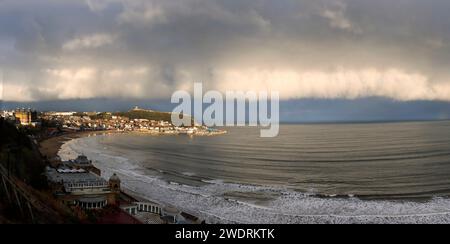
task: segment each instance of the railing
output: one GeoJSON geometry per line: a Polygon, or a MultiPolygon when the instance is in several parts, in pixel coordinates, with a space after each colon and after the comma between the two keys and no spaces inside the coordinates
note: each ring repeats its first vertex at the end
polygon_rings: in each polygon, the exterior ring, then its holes
{"type": "Polygon", "coordinates": [[[30,197],[28,193],[22,187],[15,183],[15,179],[13,177],[9,176],[8,172],[3,165],[0,165],[0,176],[1,180],[0,182],[1,188],[0,192],[3,192],[6,196],[6,198],[11,205],[17,207],[23,217],[29,217],[33,223],[35,221],[33,209],[39,209],[41,210],[46,208],[32,197],[30,197]]]}

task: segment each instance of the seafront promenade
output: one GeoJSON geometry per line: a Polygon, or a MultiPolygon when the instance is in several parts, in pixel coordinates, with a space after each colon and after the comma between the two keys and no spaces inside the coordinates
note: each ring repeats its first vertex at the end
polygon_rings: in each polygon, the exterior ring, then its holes
{"type": "MultiPolygon", "coordinates": [[[[113,191],[117,185],[117,195],[114,200],[108,200],[109,204],[115,201],[114,205],[120,209],[119,213],[122,217],[115,217],[111,216],[105,219],[114,219],[119,222],[123,220],[131,224],[130,219],[136,219],[139,223],[150,224],[165,224],[178,223],[199,224],[204,221],[191,214],[179,210],[167,204],[162,204],[152,200],[140,197],[138,193],[133,192],[120,185],[120,179],[115,175],[109,179],[109,188],[103,190],[96,195],[97,199],[106,192],[113,191]],[[128,218],[122,215],[129,214],[128,218]]],[[[58,156],[59,148],[66,142],[78,138],[95,134],[102,134],[119,133],[115,131],[110,132],[106,131],[93,133],[83,132],[65,134],[46,139],[40,142],[40,149],[43,156],[49,160],[50,166],[54,168],[52,175],[54,179],[56,174],[60,174],[56,178],[61,179],[65,178],[65,172],[71,175],[68,180],[77,181],[77,175],[80,175],[80,182],[87,177],[81,174],[88,174],[92,178],[98,178],[98,182],[102,181],[101,171],[94,166],[91,161],[81,155],[77,159],[67,162],[63,162],[58,156]],[[87,172],[78,171],[86,169],[87,172]]],[[[82,199],[83,203],[87,199],[92,199],[92,190],[85,192],[81,189],[84,195],[78,196],[74,199],[82,199]]],[[[74,198],[69,195],[61,199],[69,199],[69,202],[74,198]]],[[[61,200],[64,202],[68,202],[67,200],[61,200]]],[[[88,207],[91,205],[83,205],[88,207]]],[[[109,199],[107,195],[104,196],[109,199]]]]}

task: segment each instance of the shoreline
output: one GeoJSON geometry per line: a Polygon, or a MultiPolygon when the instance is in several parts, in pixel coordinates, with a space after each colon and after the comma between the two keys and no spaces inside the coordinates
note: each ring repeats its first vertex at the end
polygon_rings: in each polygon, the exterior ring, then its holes
{"type": "Polygon", "coordinates": [[[158,133],[142,131],[126,131],[109,130],[105,131],[92,131],[72,132],[48,138],[43,140],[39,142],[39,150],[42,156],[50,160],[56,158],[61,148],[65,143],[75,139],[97,135],[120,134],[131,134],[153,136],[198,136],[200,137],[219,136],[227,134],[227,131],[212,132],[203,134],[194,134],[196,135],[173,133],[174,134],[166,133],[158,133]]]}
{"type": "MultiPolygon", "coordinates": [[[[288,210],[279,212],[268,212],[262,207],[255,207],[247,202],[233,199],[224,198],[225,202],[221,202],[217,209],[207,207],[218,203],[212,200],[210,205],[205,203],[207,199],[199,199],[200,193],[191,198],[185,198],[182,196],[193,195],[188,192],[184,192],[185,188],[177,189],[172,187],[162,190],[169,190],[174,197],[162,198],[159,194],[168,194],[157,191],[147,191],[143,186],[135,186],[137,187],[125,188],[124,192],[139,199],[144,199],[152,202],[163,203],[178,206],[180,210],[196,213],[195,215],[207,220],[207,223],[251,223],[256,220],[259,223],[265,223],[266,219],[271,219],[276,218],[279,223],[323,223],[327,222],[364,223],[370,222],[383,223],[386,221],[389,223],[409,223],[418,222],[425,223],[432,218],[432,221],[447,223],[450,218],[450,213],[445,206],[448,199],[444,199],[438,198],[423,202],[412,202],[408,201],[403,204],[399,202],[387,200],[375,200],[367,201],[348,196],[348,198],[308,196],[298,193],[292,193],[283,195],[271,205],[266,208],[276,210],[279,205],[284,206],[288,210]],[[338,206],[344,202],[361,212],[354,214],[336,212],[337,210],[307,214],[312,210],[309,206],[322,205],[333,205],[338,206]],[[228,211],[235,208],[242,213],[243,216],[225,217],[222,211],[228,211]],[[392,212],[389,211],[381,213],[371,211],[379,207],[395,209],[406,208],[406,211],[392,212]],[[190,208],[192,202],[200,203],[204,208],[190,208]],[[286,205],[285,202],[291,202],[296,201],[294,205],[286,205]],[[425,211],[422,209],[433,209],[435,207],[436,211],[425,211]],[[152,200],[152,196],[159,200],[152,200]],[[418,209],[412,212],[409,209],[418,209]],[[301,212],[296,212],[298,207],[301,212]],[[258,215],[258,219],[252,219],[258,215]],[[221,210],[216,213],[215,210],[221,210]]],[[[240,185],[238,189],[245,194],[253,191],[252,189],[246,190],[242,190],[240,185]]],[[[80,133],[72,139],[82,136],[89,135],[89,133],[80,133]]],[[[222,188],[212,188],[216,192],[222,188]]],[[[151,185],[156,188],[158,184],[151,185]]],[[[143,133],[133,132],[139,134],[143,133]]]]}
{"type": "Polygon", "coordinates": [[[108,134],[127,133],[120,131],[114,131],[89,131],[77,132],[73,132],[52,137],[43,140],[39,142],[39,150],[42,156],[46,159],[51,160],[57,157],[59,152],[64,144],[72,140],[95,135],[108,134]]]}
{"type": "MultiPolygon", "coordinates": [[[[39,147],[39,149],[43,155],[57,157],[59,158],[59,152],[64,144],[76,139],[93,136],[100,135],[125,134],[129,134],[150,135],[147,133],[142,133],[134,131],[89,131],[85,132],[76,132],[53,137],[42,141],[39,147]]],[[[121,196],[124,196],[128,199],[130,199],[134,202],[144,202],[148,203],[157,204],[161,206],[161,208],[166,207],[171,207],[175,206],[171,203],[163,203],[143,194],[136,191],[123,185],[122,185],[120,190],[121,196]]],[[[189,216],[198,220],[203,220],[198,215],[194,214],[190,211],[183,209],[177,208],[180,212],[189,216]]],[[[143,223],[147,220],[146,219],[142,219],[133,215],[130,215],[136,218],[143,223]]],[[[103,170],[99,176],[107,180],[103,175],[103,170]]],[[[165,134],[153,134],[153,136],[160,136],[165,134]]],[[[100,169],[95,164],[94,167],[100,169]]],[[[200,222],[196,223],[199,224],[200,222]]]]}

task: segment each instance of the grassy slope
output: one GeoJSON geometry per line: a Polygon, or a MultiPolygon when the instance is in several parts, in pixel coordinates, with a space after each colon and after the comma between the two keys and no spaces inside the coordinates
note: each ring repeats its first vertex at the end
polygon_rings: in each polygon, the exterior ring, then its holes
{"type": "Polygon", "coordinates": [[[137,119],[143,119],[159,121],[167,121],[171,122],[172,121],[171,117],[173,113],[167,112],[162,112],[146,110],[131,110],[127,112],[117,112],[110,114],[112,113],[101,113],[96,116],[90,116],[92,120],[93,119],[111,119],[111,116],[117,116],[126,117],[132,120],[137,119]]]}
{"type": "Polygon", "coordinates": [[[140,110],[131,110],[133,111],[113,113],[117,116],[127,117],[131,119],[145,119],[158,121],[162,120],[167,121],[171,121],[171,113],[161,112],[150,111],[140,110]]]}
{"type": "MultiPolygon", "coordinates": [[[[66,213],[56,211],[50,206],[52,198],[35,190],[46,188],[46,181],[42,174],[46,165],[35,145],[30,140],[26,134],[16,129],[14,125],[7,123],[0,119],[0,162],[5,168],[9,167],[12,173],[18,180],[17,184],[22,185],[23,189],[27,189],[29,196],[42,203],[41,205],[50,207],[50,211],[46,210],[35,212],[36,219],[41,223],[61,223],[66,220],[66,213]],[[46,197],[50,199],[42,199],[46,197]]],[[[30,219],[23,219],[14,207],[8,203],[6,198],[0,196],[0,222],[11,223],[29,223],[30,219]]]]}

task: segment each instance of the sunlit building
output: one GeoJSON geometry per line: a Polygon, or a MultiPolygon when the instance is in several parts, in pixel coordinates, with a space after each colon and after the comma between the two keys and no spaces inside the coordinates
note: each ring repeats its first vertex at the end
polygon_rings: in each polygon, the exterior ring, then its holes
{"type": "Polygon", "coordinates": [[[37,111],[33,111],[30,109],[18,109],[14,111],[14,115],[17,121],[22,125],[31,125],[36,122],[38,117],[37,115],[37,111]]]}

